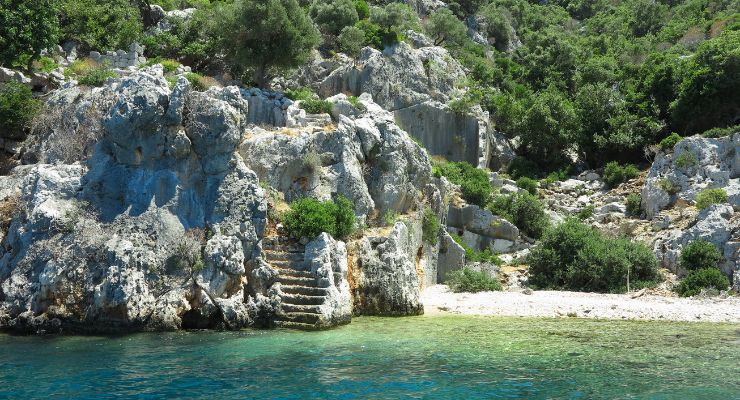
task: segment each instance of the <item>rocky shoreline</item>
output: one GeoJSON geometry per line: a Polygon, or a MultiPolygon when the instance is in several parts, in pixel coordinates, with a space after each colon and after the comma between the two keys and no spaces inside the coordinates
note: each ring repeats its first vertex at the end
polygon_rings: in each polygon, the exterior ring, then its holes
{"type": "Polygon", "coordinates": [[[633,294],[606,294],[557,291],[524,291],[461,293],[452,293],[446,285],[433,285],[422,292],[422,301],[425,306],[425,314],[429,315],[449,313],[467,315],[522,317],[567,317],[612,320],[626,320],[740,323],[740,297],[685,298],[651,295],[645,295],[637,297],[633,294]]]}

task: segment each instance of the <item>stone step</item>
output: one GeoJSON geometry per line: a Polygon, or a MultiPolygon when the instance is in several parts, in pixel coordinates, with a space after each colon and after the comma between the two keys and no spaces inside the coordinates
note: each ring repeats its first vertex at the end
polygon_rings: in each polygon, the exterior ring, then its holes
{"type": "Polygon", "coordinates": [[[278,251],[294,253],[303,253],[305,250],[305,246],[298,244],[276,244],[266,243],[265,244],[263,240],[262,246],[263,250],[268,251],[278,251]]]}
{"type": "Polygon", "coordinates": [[[276,269],[280,276],[310,278],[314,279],[313,275],[310,271],[302,270],[298,270],[290,268],[284,268],[272,266],[276,269]]]}
{"type": "Polygon", "coordinates": [[[298,294],[288,293],[283,292],[280,296],[284,304],[301,305],[322,305],[325,300],[325,296],[314,296],[298,294]]]}
{"type": "Polygon", "coordinates": [[[275,260],[298,261],[304,261],[304,252],[298,253],[280,252],[270,251],[265,251],[265,255],[268,260],[275,260]]]}
{"type": "Polygon", "coordinates": [[[302,261],[297,261],[275,260],[269,260],[268,258],[267,262],[275,268],[282,269],[291,269],[301,271],[307,271],[308,264],[302,261]]]}
{"type": "Polygon", "coordinates": [[[311,296],[322,296],[322,297],[327,295],[327,291],[325,288],[321,288],[314,286],[285,285],[281,285],[280,290],[284,293],[289,294],[293,294],[311,296]]]}
{"type": "Polygon", "coordinates": [[[314,313],[292,312],[276,315],[276,321],[285,321],[302,323],[311,324],[317,324],[320,320],[321,314],[314,313]]]}
{"type": "Polygon", "coordinates": [[[312,277],[292,276],[283,275],[279,275],[277,279],[281,284],[288,285],[293,285],[312,286],[316,284],[316,280],[312,277]]]}
{"type": "Polygon", "coordinates": [[[302,323],[289,321],[274,321],[275,327],[278,328],[288,329],[303,330],[317,330],[321,329],[321,327],[311,324],[302,323]]]}
{"type": "Polygon", "coordinates": [[[286,313],[293,312],[310,313],[314,313],[318,314],[321,313],[321,306],[317,305],[306,305],[292,304],[282,303],[281,305],[282,311],[286,313]]]}

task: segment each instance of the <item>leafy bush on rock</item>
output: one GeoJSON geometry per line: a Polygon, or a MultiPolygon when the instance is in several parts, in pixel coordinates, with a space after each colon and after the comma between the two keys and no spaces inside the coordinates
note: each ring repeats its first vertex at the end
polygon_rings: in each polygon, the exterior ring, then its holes
{"type": "Polygon", "coordinates": [[[722,255],[715,245],[710,242],[703,240],[695,240],[685,246],[682,250],[680,258],[680,263],[683,268],[689,271],[711,268],[718,268],[719,263],[722,255]]]}
{"type": "Polygon", "coordinates": [[[614,161],[609,163],[605,166],[602,178],[606,185],[611,188],[636,177],[639,175],[639,171],[636,166],[629,164],[625,165],[621,165],[617,162],[614,161]]]}
{"type": "Polygon", "coordinates": [[[40,108],[40,101],[34,99],[31,89],[22,84],[14,82],[9,82],[4,84],[0,84],[0,120],[4,130],[0,133],[0,137],[19,139],[23,137],[23,131],[29,124],[40,108]]]}
{"type": "Polygon", "coordinates": [[[713,289],[720,291],[729,289],[729,280],[718,268],[706,268],[693,271],[690,272],[679,284],[676,288],[676,292],[683,297],[688,297],[700,294],[702,290],[713,289]]]}
{"type": "Polygon", "coordinates": [[[451,182],[455,184],[460,185],[463,198],[469,203],[484,207],[490,202],[492,191],[493,190],[489,180],[489,173],[485,170],[479,169],[466,162],[457,162],[435,161],[433,167],[433,174],[437,177],[445,176],[451,182]]]}
{"type": "Polygon", "coordinates": [[[714,204],[719,204],[724,203],[728,201],[728,196],[727,192],[723,189],[716,188],[718,189],[706,189],[700,192],[697,196],[696,203],[696,207],[700,209],[704,209],[714,204]]]}
{"type": "Polygon", "coordinates": [[[356,219],[351,202],[340,195],[335,201],[322,202],[313,198],[302,198],[291,203],[289,211],[283,215],[283,223],[290,236],[296,239],[307,238],[311,240],[323,232],[328,233],[334,237],[343,240],[353,233],[356,227],[356,219]]]}
{"type": "Polygon", "coordinates": [[[501,216],[518,227],[523,232],[527,235],[533,238],[538,238],[542,236],[549,226],[550,222],[542,203],[539,199],[528,192],[521,192],[519,193],[496,197],[490,207],[491,211],[496,214],[501,216]]]}

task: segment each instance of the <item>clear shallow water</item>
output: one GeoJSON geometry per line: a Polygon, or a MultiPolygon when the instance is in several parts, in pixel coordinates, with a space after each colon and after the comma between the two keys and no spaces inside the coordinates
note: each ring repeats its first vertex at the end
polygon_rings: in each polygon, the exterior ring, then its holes
{"type": "Polygon", "coordinates": [[[358,318],[346,327],[318,333],[286,331],[204,332],[132,335],[119,337],[23,337],[0,335],[0,398],[81,398],[85,399],[130,398],[154,399],[167,398],[272,398],[293,399],[436,398],[440,399],[545,398],[591,399],[595,398],[684,399],[740,399],[740,325],[646,322],[608,322],[568,319],[551,320],[448,316],[432,316],[394,319],[358,318]]]}

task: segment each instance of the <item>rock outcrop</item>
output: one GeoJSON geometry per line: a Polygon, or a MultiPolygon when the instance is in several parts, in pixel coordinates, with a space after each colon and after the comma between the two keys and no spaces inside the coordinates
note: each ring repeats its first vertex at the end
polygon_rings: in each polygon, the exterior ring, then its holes
{"type": "Polygon", "coordinates": [[[659,153],[655,159],[648,175],[642,194],[643,205],[648,218],[653,218],[662,210],[673,204],[679,199],[690,203],[694,201],[701,190],[715,188],[722,188],[728,193],[730,202],[736,210],[740,210],[740,144],[740,133],[715,139],[697,137],[687,138],[679,142],[670,153],[659,153]]]}

